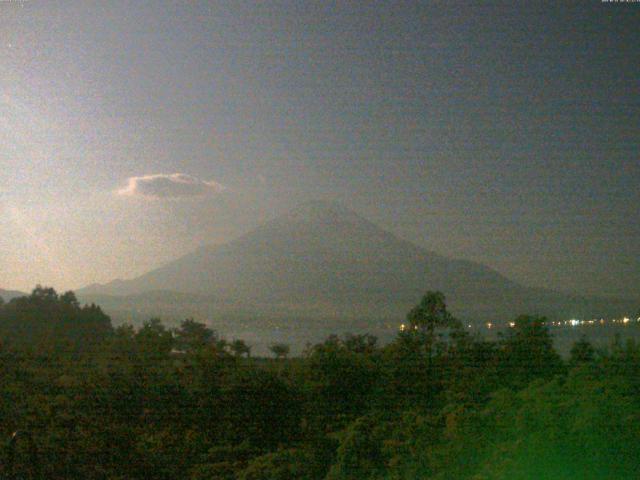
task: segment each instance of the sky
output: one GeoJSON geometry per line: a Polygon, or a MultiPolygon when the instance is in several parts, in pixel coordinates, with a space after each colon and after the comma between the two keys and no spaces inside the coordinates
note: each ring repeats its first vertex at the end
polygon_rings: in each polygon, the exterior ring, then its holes
{"type": "Polygon", "coordinates": [[[136,276],[205,244],[222,243],[309,199],[336,200],[403,238],[448,256],[479,261],[524,284],[590,294],[640,297],[640,3],[572,2],[486,2],[485,7],[466,2],[118,2],[0,1],[0,288],[29,290],[38,282],[61,290],[136,276]]]}

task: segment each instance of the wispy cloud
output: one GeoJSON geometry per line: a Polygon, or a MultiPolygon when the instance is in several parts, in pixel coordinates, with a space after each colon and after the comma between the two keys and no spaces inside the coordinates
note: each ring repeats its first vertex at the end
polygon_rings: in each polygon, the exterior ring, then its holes
{"type": "Polygon", "coordinates": [[[216,194],[221,192],[226,189],[223,185],[214,181],[205,181],[189,175],[181,173],[174,173],[172,174],[156,174],[132,177],[127,180],[127,186],[121,189],[117,190],[117,194],[123,196],[138,196],[152,198],[175,198],[192,197],[216,194]]]}

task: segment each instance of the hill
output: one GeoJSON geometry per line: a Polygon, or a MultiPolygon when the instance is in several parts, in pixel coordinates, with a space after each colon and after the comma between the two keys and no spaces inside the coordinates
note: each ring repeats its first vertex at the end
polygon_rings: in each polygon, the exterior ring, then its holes
{"type": "Polygon", "coordinates": [[[26,296],[29,294],[23,292],[17,291],[0,289],[0,298],[1,298],[6,302],[14,298],[26,296]]]}

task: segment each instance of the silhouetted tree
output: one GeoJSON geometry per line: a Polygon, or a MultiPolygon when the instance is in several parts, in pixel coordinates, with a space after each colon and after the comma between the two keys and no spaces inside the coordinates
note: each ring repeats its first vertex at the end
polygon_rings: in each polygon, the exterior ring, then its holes
{"type": "Polygon", "coordinates": [[[60,296],[60,301],[63,303],[73,306],[78,307],[79,303],[75,294],[73,291],[68,291],[66,292],[60,296]]]}
{"type": "Polygon", "coordinates": [[[419,304],[412,309],[407,315],[407,319],[409,326],[415,330],[420,330],[425,329],[428,335],[432,337],[436,329],[440,327],[448,327],[452,325],[453,319],[452,315],[448,312],[445,300],[445,296],[440,292],[428,291],[422,298],[419,304]]]}
{"type": "Polygon", "coordinates": [[[570,353],[570,357],[569,364],[575,366],[582,364],[589,363],[593,362],[595,355],[595,349],[587,339],[583,335],[580,340],[574,343],[571,349],[570,353]]]}
{"type": "Polygon", "coordinates": [[[135,334],[134,339],[141,353],[148,357],[152,360],[156,360],[167,356],[172,350],[174,342],[172,334],[162,323],[157,317],[144,322],[142,327],[135,334]]]}
{"type": "Polygon", "coordinates": [[[48,287],[44,287],[38,284],[32,291],[30,298],[37,301],[54,301],[58,300],[58,295],[54,288],[48,287]]]}
{"type": "Polygon", "coordinates": [[[235,356],[240,357],[244,355],[248,357],[250,356],[251,349],[242,339],[236,339],[231,342],[230,347],[231,351],[233,352],[235,356]]]}
{"type": "Polygon", "coordinates": [[[375,350],[378,338],[374,336],[369,334],[359,335],[347,334],[344,339],[343,343],[346,348],[351,351],[355,353],[371,353],[375,350]]]}
{"type": "Polygon", "coordinates": [[[411,337],[412,341],[423,345],[429,356],[433,355],[433,347],[439,342],[447,342],[461,336],[462,328],[460,323],[447,309],[445,297],[441,292],[428,291],[422,298],[419,304],[412,309],[407,315],[408,328],[399,337],[404,338],[411,337]]]}
{"type": "MultiPolygon", "coordinates": [[[[288,359],[289,345],[278,343],[270,346],[277,363],[262,358],[232,359],[228,355],[248,355],[246,343],[239,339],[229,343],[203,324],[188,319],[172,332],[154,318],[137,328],[126,324],[111,330],[109,319],[96,305],[80,306],[74,294],[39,286],[28,296],[0,305],[0,435],[27,428],[37,442],[42,478],[267,479],[406,479],[533,478],[636,479],[640,440],[640,419],[637,414],[640,395],[640,342],[620,339],[596,354],[584,338],[573,346],[570,366],[589,361],[589,368],[566,368],[554,349],[544,318],[521,316],[498,342],[462,334],[449,314],[441,294],[430,292],[408,317],[408,327],[391,343],[378,348],[372,335],[329,336],[324,342],[309,346],[301,357],[288,359]]],[[[29,461],[22,443],[15,452],[18,462],[29,461]]],[[[0,478],[11,476],[5,462],[0,462],[0,478]]]]}
{"type": "Polygon", "coordinates": [[[60,297],[53,288],[37,286],[30,295],[13,299],[0,309],[0,339],[15,346],[38,346],[42,348],[50,348],[57,344],[73,351],[79,351],[91,349],[108,337],[112,332],[110,318],[96,305],[80,306],[73,292],[67,292],[60,297]]]}
{"type": "Polygon", "coordinates": [[[504,381],[508,384],[516,386],[524,386],[532,380],[539,377],[548,378],[561,372],[563,368],[562,360],[553,347],[553,341],[547,326],[545,317],[523,315],[516,318],[514,327],[507,330],[507,334],[502,336],[500,368],[504,381]]]}
{"type": "Polygon", "coordinates": [[[207,345],[211,345],[217,338],[216,332],[205,325],[192,319],[186,319],[181,322],[180,328],[179,328],[174,331],[176,347],[177,349],[188,352],[192,352],[202,348],[207,345]]]}
{"type": "Polygon", "coordinates": [[[290,346],[288,344],[282,343],[273,343],[269,348],[270,350],[274,355],[277,359],[282,359],[286,358],[289,354],[290,350],[290,346]]]}

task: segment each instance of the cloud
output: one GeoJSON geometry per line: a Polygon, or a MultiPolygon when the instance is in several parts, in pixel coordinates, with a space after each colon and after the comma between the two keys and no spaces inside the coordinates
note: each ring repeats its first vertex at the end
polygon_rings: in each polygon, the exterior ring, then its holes
{"type": "Polygon", "coordinates": [[[130,177],[128,180],[127,186],[117,191],[117,194],[123,196],[139,196],[151,198],[177,198],[192,197],[216,194],[226,190],[224,186],[214,181],[205,181],[186,174],[178,173],[172,174],[158,174],[130,177]]]}

